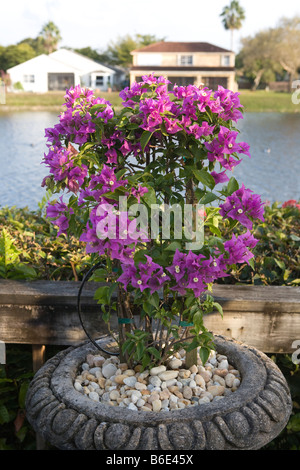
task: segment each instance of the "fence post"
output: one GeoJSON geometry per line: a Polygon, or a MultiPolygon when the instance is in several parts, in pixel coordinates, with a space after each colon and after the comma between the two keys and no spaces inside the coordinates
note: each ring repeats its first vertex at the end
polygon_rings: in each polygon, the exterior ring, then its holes
{"type": "MultiPolygon", "coordinates": [[[[33,371],[35,374],[44,363],[45,361],[45,345],[34,344],[33,343],[32,348],[33,371]]],[[[45,442],[42,437],[38,434],[36,434],[36,450],[47,450],[47,446],[45,442]]]]}

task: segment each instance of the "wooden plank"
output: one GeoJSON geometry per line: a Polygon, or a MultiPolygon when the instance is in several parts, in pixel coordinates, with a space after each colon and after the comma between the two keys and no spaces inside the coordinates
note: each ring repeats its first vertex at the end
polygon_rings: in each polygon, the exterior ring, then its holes
{"type": "MultiPolygon", "coordinates": [[[[0,280],[0,304],[39,305],[51,305],[55,304],[64,305],[76,305],[78,291],[81,283],[74,281],[33,281],[29,282],[9,280],[0,280]]],[[[227,285],[222,285],[216,284],[213,288],[213,294],[215,298],[227,303],[228,307],[232,303],[240,308],[247,309],[248,305],[246,301],[250,302],[255,301],[259,308],[266,303],[280,304],[284,303],[290,309],[299,308],[300,296],[300,287],[278,286],[227,285]]],[[[102,285],[91,282],[86,283],[82,293],[82,297],[85,303],[89,302],[94,303],[93,298],[95,287],[102,285]]]]}
{"type": "MultiPolygon", "coordinates": [[[[11,305],[0,305],[0,339],[8,343],[58,345],[70,345],[77,344],[87,338],[79,318],[76,308],[64,305],[48,306],[27,305],[25,306],[9,304],[11,305]]],[[[83,308],[82,317],[84,325],[87,329],[88,333],[92,338],[101,336],[107,333],[107,327],[104,321],[102,320],[100,306],[97,309],[89,311],[83,308]]],[[[117,319],[115,315],[112,320],[112,328],[117,329],[117,319]]]]}
{"type": "MultiPolygon", "coordinates": [[[[33,281],[29,282],[10,280],[0,280],[0,304],[29,305],[76,305],[78,292],[81,284],[80,282],[72,281],[33,281]]],[[[93,300],[93,294],[96,286],[103,285],[99,283],[86,282],[82,294],[82,298],[85,303],[90,302],[95,303],[93,300]]]]}
{"type": "MultiPolygon", "coordinates": [[[[218,313],[206,316],[205,321],[207,328],[215,333],[234,338],[252,345],[265,352],[282,352],[289,353],[294,352],[292,345],[293,341],[300,339],[300,289],[296,287],[276,286],[215,285],[212,293],[216,301],[222,304],[224,311],[223,321],[218,313]]],[[[80,282],[58,281],[49,282],[45,281],[26,282],[6,280],[1,280],[0,285],[0,340],[9,343],[68,345],[77,344],[87,338],[79,319],[77,311],[77,298],[80,282]]],[[[88,282],[82,294],[82,310],[84,324],[93,339],[107,333],[107,328],[101,317],[100,307],[93,298],[96,284],[88,282]]],[[[117,318],[113,315],[112,322],[112,329],[117,329],[117,318]]]]}
{"type": "Polygon", "coordinates": [[[204,321],[205,326],[215,334],[219,334],[245,343],[267,353],[291,353],[295,351],[292,345],[293,341],[300,339],[300,313],[271,312],[267,313],[254,311],[245,312],[229,311],[225,309],[223,319],[216,313],[205,316],[204,321]]]}
{"type": "Polygon", "coordinates": [[[44,363],[45,361],[45,345],[37,344],[33,344],[32,347],[33,370],[34,373],[36,373],[44,363]]]}

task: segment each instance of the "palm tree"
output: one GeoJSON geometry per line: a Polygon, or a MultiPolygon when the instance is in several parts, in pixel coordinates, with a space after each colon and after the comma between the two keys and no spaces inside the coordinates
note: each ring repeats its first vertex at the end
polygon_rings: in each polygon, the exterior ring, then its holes
{"type": "Polygon", "coordinates": [[[57,46],[58,42],[62,39],[60,35],[60,32],[58,28],[54,23],[50,21],[46,24],[43,27],[40,33],[40,35],[42,38],[44,47],[48,54],[52,53],[53,51],[57,49],[57,46]]]}
{"type": "Polygon", "coordinates": [[[234,30],[237,30],[241,28],[242,22],[245,18],[245,12],[243,8],[242,8],[237,0],[232,0],[230,5],[225,7],[220,15],[223,19],[222,21],[225,29],[230,30],[231,34],[231,50],[233,50],[233,34],[234,30]]]}

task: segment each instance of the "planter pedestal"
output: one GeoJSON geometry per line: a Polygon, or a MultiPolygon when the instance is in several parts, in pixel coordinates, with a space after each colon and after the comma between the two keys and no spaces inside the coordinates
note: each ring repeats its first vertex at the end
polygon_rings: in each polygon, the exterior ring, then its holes
{"type": "Polygon", "coordinates": [[[292,408],[290,393],[285,379],[278,367],[265,355],[254,348],[217,336],[215,342],[217,352],[226,355],[230,363],[241,372],[242,381],[238,389],[229,396],[215,402],[167,412],[156,412],[134,411],[95,402],[74,389],[73,383],[81,364],[85,362],[87,354],[94,354],[98,351],[92,343],[86,342],[76,347],[71,347],[61,352],[45,363],[35,376],[30,385],[26,399],[27,418],[35,430],[48,442],[59,449],[72,450],[116,450],[120,449],[133,450],[220,450],[244,449],[251,450],[259,449],[275,438],[287,424],[292,408]]]}

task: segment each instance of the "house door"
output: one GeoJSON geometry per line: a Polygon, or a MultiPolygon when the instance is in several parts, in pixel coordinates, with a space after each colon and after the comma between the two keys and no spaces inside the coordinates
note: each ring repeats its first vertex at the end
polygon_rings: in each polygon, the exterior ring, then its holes
{"type": "Polygon", "coordinates": [[[74,77],[74,73],[48,73],[48,91],[64,91],[72,86],[74,86],[75,81],[74,77]]]}

